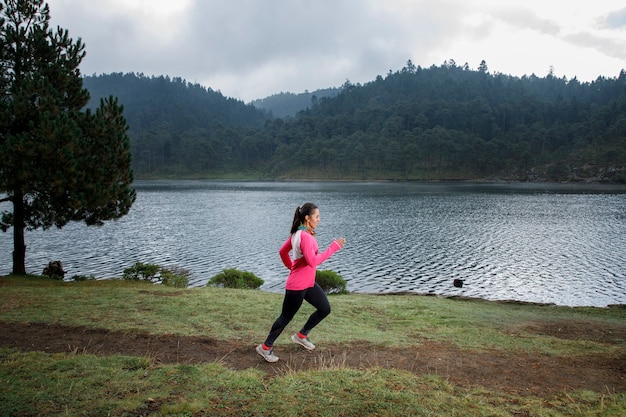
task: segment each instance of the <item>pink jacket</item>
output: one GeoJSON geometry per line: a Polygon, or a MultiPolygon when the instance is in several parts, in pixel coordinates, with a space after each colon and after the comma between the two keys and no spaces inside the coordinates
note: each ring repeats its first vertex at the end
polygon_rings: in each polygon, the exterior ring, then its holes
{"type": "Polygon", "coordinates": [[[291,270],[286,282],[286,289],[297,291],[313,287],[315,283],[315,277],[316,267],[321,264],[342,247],[335,241],[322,253],[318,255],[318,245],[316,239],[309,233],[302,230],[298,230],[286,240],[279,250],[280,257],[285,266],[291,270]],[[294,260],[291,259],[289,252],[293,250],[294,260]],[[293,247],[299,243],[299,247],[293,247]]]}

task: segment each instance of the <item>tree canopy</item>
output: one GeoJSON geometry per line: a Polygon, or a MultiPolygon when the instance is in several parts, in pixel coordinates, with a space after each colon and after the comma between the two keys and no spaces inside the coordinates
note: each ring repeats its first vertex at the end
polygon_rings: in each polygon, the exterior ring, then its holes
{"type": "MultiPolygon", "coordinates": [[[[408,61],[405,67],[362,85],[346,82],[339,92],[318,98],[312,95],[308,104],[300,103],[300,112],[284,119],[273,117],[209,90],[189,87],[180,81],[158,78],[159,83],[172,84],[176,91],[171,102],[142,99],[141,109],[131,104],[142,96],[153,97],[157,82],[136,76],[104,75],[98,77],[98,95],[117,93],[124,89],[135,98],[128,103],[134,166],[138,176],[350,179],[482,179],[626,182],[626,71],[613,78],[599,77],[595,81],[582,83],[575,79],[557,78],[551,73],[544,77],[533,75],[521,77],[489,73],[486,61],[476,71],[449,60],[439,66],[419,67],[408,61]],[[203,121],[191,122],[195,114],[204,114],[203,121]],[[244,108],[248,117],[239,117],[244,108]]],[[[280,94],[258,102],[267,104],[290,95],[280,94]]],[[[94,77],[86,77],[86,85],[92,85],[94,77]]]]}
{"type": "Polygon", "coordinates": [[[78,68],[85,55],[84,45],[80,39],[73,41],[66,29],[49,29],[50,9],[42,0],[8,0],[0,4],[0,80],[2,91],[0,104],[0,202],[12,204],[12,210],[2,208],[0,226],[4,232],[13,226],[14,236],[13,274],[25,274],[25,254],[24,229],[62,227],[71,221],[84,221],[89,225],[98,225],[126,214],[135,200],[135,193],[130,186],[133,179],[128,125],[123,115],[123,108],[114,97],[102,98],[96,110],[84,110],[90,98],[89,92],[82,87],[83,80],[78,68]]]}
{"type": "Polygon", "coordinates": [[[256,107],[270,113],[271,116],[279,118],[288,118],[296,116],[297,113],[310,107],[316,103],[320,99],[328,97],[333,97],[341,92],[341,88],[327,88],[317,90],[313,92],[294,93],[282,92],[265,98],[253,100],[251,103],[256,107]]]}

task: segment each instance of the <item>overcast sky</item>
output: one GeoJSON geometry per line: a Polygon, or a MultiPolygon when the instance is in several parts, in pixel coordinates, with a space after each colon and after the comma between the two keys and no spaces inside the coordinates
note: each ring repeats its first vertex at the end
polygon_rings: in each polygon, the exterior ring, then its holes
{"type": "Polygon", "coordinates": [[[491,73],[496,72],[518,76],[534,74],[541,77],[547,75],[552,66],[555,76],[591,81],[599,76],[616,77],[626,65],[626,3],[622,0],[569,1],[555,0],[436,0],[79,0],[49,0],[53,24],[68,29],[72,38],[81,38],[86,45],[87,55],[80,68],[85,75],[119,72],[130,72],[177,77],[221,91],[223,95],[248,101],[281,92],[301,92],[342,85],[347,81],[363,84],[402,68],[410,58],[416,66],[429,67],[451,59],[461,66],[466,63],[475,70],[484,59],[491,73]]]}

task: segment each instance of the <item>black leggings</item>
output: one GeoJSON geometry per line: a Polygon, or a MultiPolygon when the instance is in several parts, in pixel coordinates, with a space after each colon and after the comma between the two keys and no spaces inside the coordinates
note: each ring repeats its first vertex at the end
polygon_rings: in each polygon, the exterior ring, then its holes
{"type": "Polygon", "coordinates": [[[281,313],[272,326],[270,332],[265,341],[265,346],[272,347],[275,341],[293,318],[302,305],[303,299],[316,308],[300,331],[302,334],[306,335],[329,314],[331,310],[329,302],[323,289],[316,283],[313,287],[298,291],[286,290],[281,313]]]}

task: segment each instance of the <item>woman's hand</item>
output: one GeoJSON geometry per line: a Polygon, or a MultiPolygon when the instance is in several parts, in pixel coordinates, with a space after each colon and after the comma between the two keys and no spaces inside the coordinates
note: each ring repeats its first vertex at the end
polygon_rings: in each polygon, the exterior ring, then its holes
{"type": "Polygon", "coordinates": [[[336,242],[339,244],[340,248],[343,248],[344,244],[345,246],[346,240],[346,239],[342,237],[337,239],[336,238],[336,242]]]}

